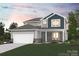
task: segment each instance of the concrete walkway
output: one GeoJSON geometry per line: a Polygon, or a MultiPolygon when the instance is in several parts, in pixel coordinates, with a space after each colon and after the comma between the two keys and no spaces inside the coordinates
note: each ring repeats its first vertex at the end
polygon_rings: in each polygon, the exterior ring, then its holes
{"type": "Polygon", "coordinates": [[[1,53],[14,49],[24,45],[27,45],[25,44],[18,44],[13,43],[9,44],[6,44],[0,45],[0,53],[1,53]]]}

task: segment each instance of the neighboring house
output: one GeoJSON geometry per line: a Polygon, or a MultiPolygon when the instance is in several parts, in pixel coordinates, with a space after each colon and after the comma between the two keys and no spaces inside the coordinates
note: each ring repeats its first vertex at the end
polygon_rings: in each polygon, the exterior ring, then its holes
{"type": "Polygon", "coordinates": [[[63,16],[58,14],[52,13],[47,16],[42,18],[35,18],[24,22],[24,25],[17,28],[16,29],[12,29],[11,32],[11,38],[13,41],[13,43],[29,43],[27,44],[34,43],[44,43],[56,41],[61,42],[63,42],[68,39],[68,32],[67,34],[68,26],[68,20],[63,16]]]}

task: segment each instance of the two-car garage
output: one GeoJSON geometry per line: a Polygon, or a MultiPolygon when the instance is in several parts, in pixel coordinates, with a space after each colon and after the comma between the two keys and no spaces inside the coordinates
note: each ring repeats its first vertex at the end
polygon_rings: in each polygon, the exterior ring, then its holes
{"type": "Polygon", "coordinates": [[[29,43],[27,44],[33,43],[34,37],[34,32],[13,32],[12,35],[13,43],[29,43]]]}

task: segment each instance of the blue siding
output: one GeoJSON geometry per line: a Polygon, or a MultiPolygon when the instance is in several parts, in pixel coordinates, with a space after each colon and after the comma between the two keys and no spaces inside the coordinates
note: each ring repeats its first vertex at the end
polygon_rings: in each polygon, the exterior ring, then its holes
{"type": "Polygon", "coordinates": [[[53,17],[48,18],[48,28],[59,29],[64,29],[64,18],[56,14],[52,16],[53,17]],[[51,19],[60,19],[61,21],[61,27],[51,27],[51,19]]]}

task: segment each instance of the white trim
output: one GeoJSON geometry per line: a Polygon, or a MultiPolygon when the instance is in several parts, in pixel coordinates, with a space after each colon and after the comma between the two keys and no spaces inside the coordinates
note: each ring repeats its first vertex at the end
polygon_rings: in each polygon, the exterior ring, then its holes
{"type": "Polygon", "coordinates": [[[64,34],[65,34],[63,30],[62,35],[62,41],[64,42],[65,41],[64,34]]]}
{"type": "Polygon", "coordinates": [[[60,19],[51,19],[51,27],[61,27],[61,20],[60,19]],[[58,22],[58,23],[57,23],[58,22]],[[57,23],[57,24],[56,23],[57,23]]]}
{"type": "Polygon", "coordinates": [[[62,17],[66,18],[66,17],[58,13],[54,13],[62,17]]]}
{"type": "Polygon", "coordinates": [[[67,30],[68,30],[68,21],[65,17],[64,19],[64,29],[67,30]],[[66,24],[66,22],[67,22],[67,23],[66,24]]]}
{"type": "MultiPolygon", "coordinates": [[[[54,14],[50,13],[53,14],[45,19],[47,19],[55,15],[56,14],[64,18],[66,18],[66,17],[58,13],[52,13],[54,14]]],[[[46,17],[44,17],[39,20],[42,20],[46,17]]],[[[50,15],[50,14],[49,13],[49,15],[50,15]]],[[[48,15],[47,14],[47,16],[48,16],[48,15]]]]}
{"type": "Polygon", "coordinates": [[[62,17],[66,20],[68,21],[67,17],[64,16],[58,13],[54,13],[54,16],[56,14],[62,17]]]}
{"type": "Polygon", "coordinates": [[[52,29],[54,30],[50,29],[13,29],[9,31],[14,32],[20,32],[31,31],[47,31],[45,30],[50,31],[67,31],[64,29],[52,29]]]}
{"type": "Polygon", "coordinates": [[[47,41],[47,31],[45,31],[45,44],[47,41]]]}
{"type": "MultiPolygon", "coordinates": [[[[44,18],[46,17],[44,17],[41,19],[39,20],[46,20],[51,17],[54,16],[54,12],[51,16],[49,13],[50,16],[45,19],[44,18]]],[[[48,15],[47,14],[47,16],[48,16],[48,15]]]]}
{"type": "Polygon", "coordinates": [[[37,35],[38,35],[37,31],[33,32],[35,33],[35,37],[33,38],[37,39],[38,38],[37,35]]]}
{"type": "Polygon", "coordinates": [[[66,29],[66,21],[64,17],[64,29],[66,29]]]}
{"type": "Polygon", "coordinates": [[[68,32],[66,30],[64,34],[65,34],[65,40],[68,40],[68,32]]]}
{"type": "Polygon", "coordinates": [[[11,36],[11,41],[13,41],[13,34],[14,33],[10,32],[11,36]]]}

